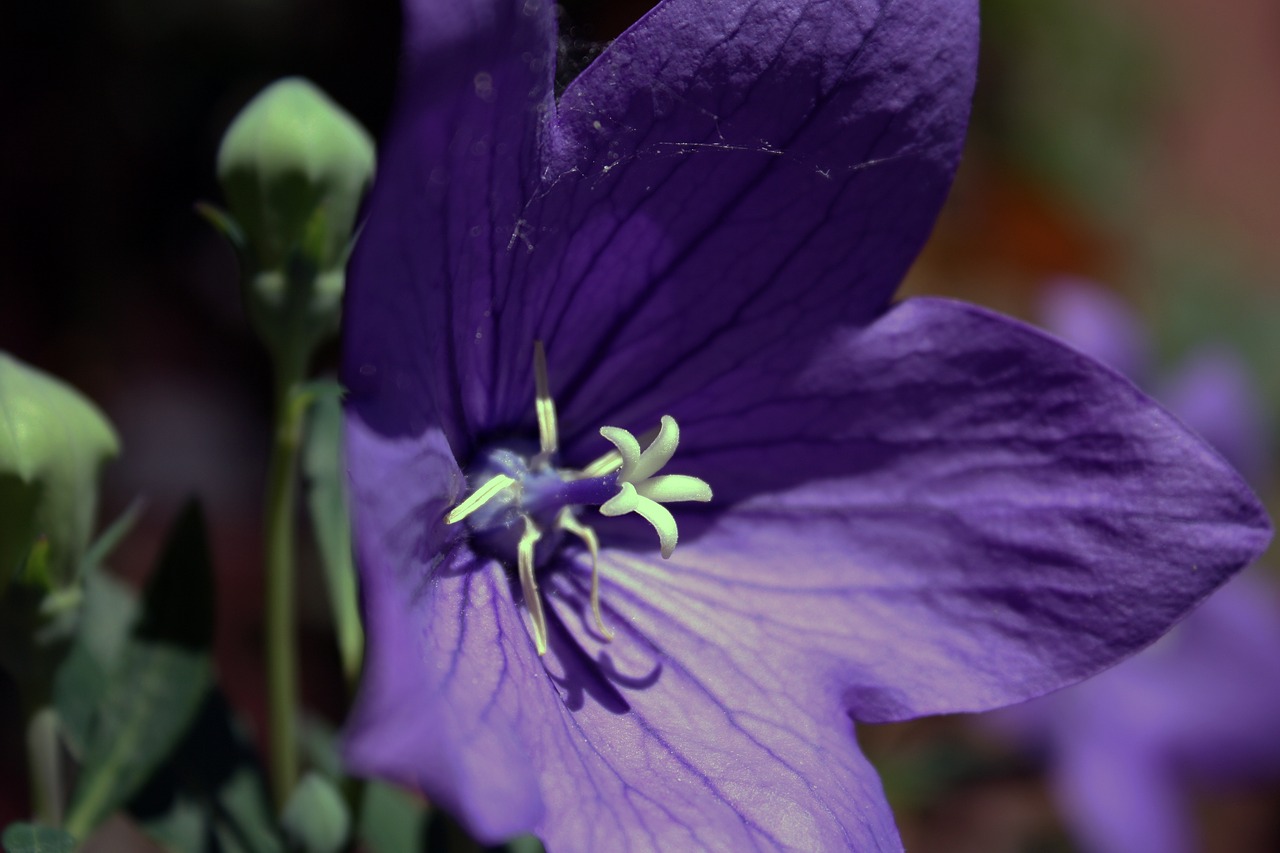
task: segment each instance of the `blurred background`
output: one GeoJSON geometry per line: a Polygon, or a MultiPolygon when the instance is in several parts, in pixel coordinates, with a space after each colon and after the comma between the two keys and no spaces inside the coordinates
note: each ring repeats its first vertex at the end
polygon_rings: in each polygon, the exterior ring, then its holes
{"type": "MultiPolygon", "coordinates": [[[[269,368],[240,307],[233,251],[192,210],[196,200],[219,198],[212,168],[220,135],[236,111],[264,85],[285,74],[303,74],[319,84],[378,136],[391,108],[397,62],[400,11],[392,0],[100,0],[96,2],[6,3],[0,10],[0,200],[0,348],[67,380],[101,405],[121,434],[125,452],[107,471],[103,520],[114,518],[139,494],[148,501],[145,518],[112,563],[130,581],[142,579],[180,502],[193,491],[205,502],[213,528],[219,592],[219,678],[233,703],[260,734],[264,712],[260,650],[261,511],[269,414],[269,368]]],[[[1151,342],[1155,373],[1211,342],[1235,353],[1258,390],[1263,435],[1274,445],[1280,407],[1280,171],[1280,6],[1271,0],[984,0],[983,55],[969,149],[948,206],[905,291],[953,295],[1037,322],[1047,282],[1069,275],[1095,282],[1138,314],[1151,342]]],[[[1053,756],[1016,745],[994,726],[956,717],[863,730],[863,742],[883,773],[910,851],[1069,851],[1083,848],[1053,794],[1053,756]]],[[[1200,835],[1194,850],[1261,852],[1280,849],[1280,771],[1237,783],[1193,787],[1187,808],[1200,835]]],[[[307,704],[337,723],[345,700],[319,575],[303,554],[304,688],[307,704]]],[[[576,0],[564,3],[564,67],[576,68],[651,5],[643,0],[576,0]]],[[[0,769],[21,766],[18,719],[9,686],[0,682],[0,769]]],[[[27,812],[21,773],[0,771],[0,825],[27,812]]],[[[1266,493],[1269,471],[1254,484],[1266,493]]]]}

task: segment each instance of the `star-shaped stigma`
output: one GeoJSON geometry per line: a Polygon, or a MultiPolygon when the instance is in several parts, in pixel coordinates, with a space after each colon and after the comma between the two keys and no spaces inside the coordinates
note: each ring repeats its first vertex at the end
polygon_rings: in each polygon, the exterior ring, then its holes
{"type": "Polygon", "coordinates": [[[445,515],[449,525],[468,520],[473,536],[497,541],[498,556],[510,565],[514,531],[514,565],[532,625],[532,633],[539,655],[547,652],[547,626],[537,581],[538,549],[548,532],[572,535],[582,541],[591,559],[591,608],[597,628],[607,640],[614,636],[604,621],[600,602],[599,539],[594,530],[577,518],[578,507],[597,505],[602,516],[619,516],[634,512],[652,525],[658,535],[662,558],[670,558],[678,541],[678,527],[673,514],[662,504],[685,501],[709,502],[713,497],[709,484],[696,477],[678,474],[658,475],[677,451],[680,432],[677,422],[670,415],[662,415],[657,433],[642,450],[641,441],[624,428],[604,426],[599,433],[616,447],[580,470],[555,467],[559,446],[557,413],[550,393],[545,351],[541,341],[534,341],[535,405],[539,436],[539,451],[528,458],[507,447],[482,455],[480,486],[445,515]]]}

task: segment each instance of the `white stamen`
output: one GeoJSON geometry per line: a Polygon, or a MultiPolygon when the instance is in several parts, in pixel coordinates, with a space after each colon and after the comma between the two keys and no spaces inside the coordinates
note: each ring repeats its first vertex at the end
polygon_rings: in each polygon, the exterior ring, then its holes
{"type": "Polygon", "coordinates": [[[578,536],[586,544],[591,560],[591,582],[590,601],[593,614],[597,627],[606,640],[613,640],[614,632],[606,626],[603,619],[600,601],[600,576],[598,563],[599,549],[599,542],[594,530],[580,523],[574,516],[569,507],[564,507],[557,518],[557,528],[578,536]]]}
{"type": "Polygon", "coordinates": [[[514,478],[503,474],[497,474],[489,480],[464,501],[446,514],[445,521],[449,524],[454,524],[464,519],[487,503],[509,486],[515,482],[514,478]]]}
{"type": "Polygon", "coordinates": [[[621,454],[616,450],[612,450],[590,463],[577,474],[576,479],[582,479],[602,477],[618,469],[624,463],[621,454]]]}
{"type": "Polygon", "coordinates": [[[535,409],[539,432],[541,458],[548,459],[558,450],[558,430],[555,406],[550,394],[548,372],[544,346],[540,340],[535,340],[534,346],[535,390],[535,409]]]}
{"type": "Polygon", "coordinates": [[[536,544],[541,538],[541,532],[530,517],[524,515],[525,529],[517,545],[517,566],[524,599],[531,618],[536,649],[539,656],[545,655],[547,648],[547,633],[545,616],[538,590],[534,569],[534,552],[536,544]]]}

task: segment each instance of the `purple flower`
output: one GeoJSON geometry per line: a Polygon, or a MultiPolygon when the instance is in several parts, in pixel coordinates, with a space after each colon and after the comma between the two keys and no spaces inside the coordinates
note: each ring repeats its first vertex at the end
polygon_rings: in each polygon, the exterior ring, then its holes
{"type": "Polygon", "coordinates": [[[856,746],[852,723],[1005,705],[1079,679],[1148,643],[1267,543],[1270,528],[1254,496],[1228,466],[1128,383],[1034,330],[970,306],[929,298],[891,305],[893,290],[930,230],[960,153],[975,69],[977,4],[952,0],[841,2],[666,0],[554,97],[554,16],[548,0],[418,0],[406,4],[406,53],[400,101],[349,278],[344,376],[350,390],[347,446],[369,647],[361,698],[348,727],[346,753],[353,770],[414,785],[486,841],[533,830],[553,849],[900,849],[878,778],[856,746]]]}
{"type": "MultiPolygon", "coordinates": [[[[1258,570],[1234,578],[1154,647],[1091,680],[1046,698],[992,715],[986,726],[1048,751],[1052,760],[1053,780],[1063,811],[1087,849],[1100,853],[1187,853],[1198,848],[1189,802],[1191,785],[1219,785],[1280,776],[1280,743],[1275,722],[1280,718],[1280,597],[1258,570]]],[[[1258,405],[1243,365],[1224,350],[1206,349],[1191,356],[1178,373],[1158,386],[1173,411],[1218,446],[1242,471],[1260,478],[1266,470],[1264,431],[1258,405]]],[[[1047,326],[1086,352],[1131,370],[1139,380],[1148,379],[1139,369],[1149,361],[1140,324],[1115,296],[1087,283],[1065,280],[1050,290],[1045,308],[1047,326]]]]}

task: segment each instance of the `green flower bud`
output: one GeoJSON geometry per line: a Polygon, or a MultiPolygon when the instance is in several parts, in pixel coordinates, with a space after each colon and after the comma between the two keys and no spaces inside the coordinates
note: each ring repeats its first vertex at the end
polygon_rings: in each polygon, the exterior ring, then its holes
{"type": "Polygon", "coordinates": [[[375,159],[374,141],[359,123],[308,80],[285,77],[262,91],[237,116],[225,134],[218,155],[217,172],[229,205],[229,218],[207,207],[204,213],[239,245],[244,270],[246,303],[252,323],[272,351],[278,366],[290,373],[297,373],[317,344],[337,330],[346,264],[361,199],[372,181],[375,159]]]}
{"type": "Polygon", "coordinates": [[[76,581],[78,566],[92,535],[97,501],[97,482],[101,464],[118,453],[119,442],[110,424],[95,406],[67,384],[0,352],[0,598],[14,581],[46,591],[66,589],[76,581]]]}
{"type": "Polygon", "coordinates": [[[231,214],[242,230],[257,270],[284,270],[291,262],[291,254],[300,253],[318,270],[343,266],[361,200],[373,177],[375,157],[373,140],[360,124],[316,86],[303,78],[291,77],[269,85],[243,108],[223,137],[216,166],[231,214]]]}

